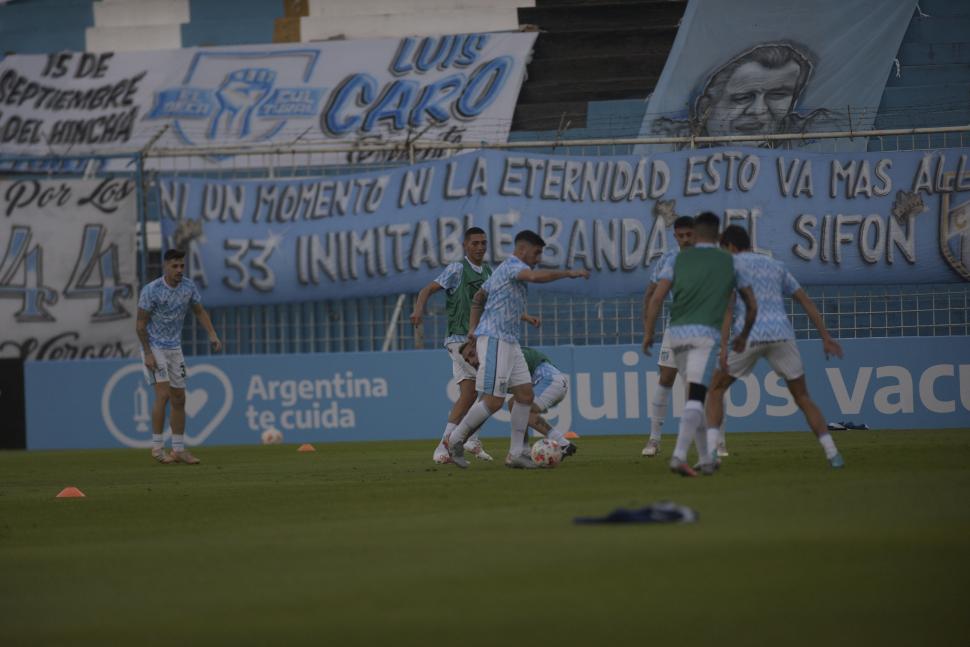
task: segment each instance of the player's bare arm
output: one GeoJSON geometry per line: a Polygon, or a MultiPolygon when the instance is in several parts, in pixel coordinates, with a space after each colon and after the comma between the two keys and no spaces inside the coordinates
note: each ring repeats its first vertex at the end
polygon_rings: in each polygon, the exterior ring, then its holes
{"type": "Polygon", "coordinates": [[[733,312],[737,297],[737,292],[733,290],[722,321],[721,334],[721,339],[719,355],[719,365],[722,372],[727,373],[727,362],[728,346],[733,317],[733,312]]]}
{"type": "Polygon", "coordinates": [[[538,328],[541,324],[541,318],[537,316],[531,315],[525,312],[520,319],[536,328],[538,328]]]}
{"type": "Polygon", "coordinates": [[[145,366],[152,372],[156,371],[157,365],[155,357],[150,348],[149,339],[147,328],[150,318],[150,312],[140,308],[137,308],[136,333],[143,350],[145,366]]]}
{"type": "Polygon", "coordinates": [[[841,359],[843,356],[843,350],[840,344],[836,340],[832,338],[825,325],[824,321],[811,298],[807,295],[803,289],[799,289],[794,292],[792,296],[795,301],[801,306],[821,336],[823,343],[823,351],[827,359],[831,354],[841,359]]]}
{"type": "Polygon", "coordinates": [[[192,307],[195,316],[205,329],[208,334],[212,351],[217,352],[221,351],[222,346],[221,342],[212,324],[210,316],[201,303],[195,303],[192,307]]]}
{"type": "Polygon", "coordinates": [[[652,282],[647,286],[644,294],[643,301],[643,306],[642,310],[645,315],[649,302],[653,295],[656,289],[656,283],[652,282]]]}
{"type": "Polygon", "coordinates": [[[752,287],[745,287],[740,289],[736,292],[745,305],[745,319],[743,328],[740,334],[734,340],[732,347],[735,352],[742,352],[745,348],[748,337],[757,317],[757,302],[752,287]]]}
{"type": "Polygon", "coordinates": [[[432,281],[420,290],[416,298],[413,311],[410,316],[411,323],[415,326],[419,326],[422,322],[427,302],[431,295],[444,288],[435,281],[432,281]]]}
{"type": "Polygon", "coordinates": [[[584,269],[576,270],[527,269],[519,272],[516,278],[522,281],[534,283],[545,283],[567,278],[581,278],[588,279],[590,275],[589,271],[584,269]]]}
{"type": "Polygon", "coordinates": [[[488,292],[483,288],[481,288],[473,295],[470,307],[469,327],[468,338],[471,342],[476,339],[474,332],[477,327],[481,317],[488,297],[488,292]]]}
{"type": "Polygon", "coordinates": [[[650,350],[654,340],[654,330],[657,318],[662,309],[663,301],[672,287],[672,282],[667,279],[661,279],[657,284],[644,312],[644,338],[642,346],[644,354],[651,355],[650,350]]]}

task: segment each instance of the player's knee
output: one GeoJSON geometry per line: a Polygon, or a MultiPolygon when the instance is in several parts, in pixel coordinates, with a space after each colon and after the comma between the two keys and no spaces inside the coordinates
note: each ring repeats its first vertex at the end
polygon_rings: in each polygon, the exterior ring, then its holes
{"type": "Polygon", "coordinates": [[[169,398],[173,406],[178,407],[183,407],[185,403],[186,398],[184,390],[178,389],[170,392],[169,398]]]}

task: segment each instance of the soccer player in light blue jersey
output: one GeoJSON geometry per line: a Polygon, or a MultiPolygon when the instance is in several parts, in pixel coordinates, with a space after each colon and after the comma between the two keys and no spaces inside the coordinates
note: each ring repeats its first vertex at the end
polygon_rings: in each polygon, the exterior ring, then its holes
{"type": "MultiPolygon", "coordinates": [[[[661,429],[667,414],[671,391],[677,376],[677,369],[671,345],[668,316],[658,359],[659,376],[657,389],[650,401],[649,408],[649,416],[651,425],[649,437],[645,446],[641,452],[642,456],[653,457],[659,454],[661,439],[661,429]]],[[[674,221],[673,229],[678,248],[666,251],[656,264],[648,286],[644,294],[643,309],[645,313],[659,279],[659,274],[665,264],[670,263],[679,251],[693,245],[693,229],[694,219],[689,216],[680,216],[674,221]]]]}
{"type": "Polygon", "coordinates": [[[137,313],[136,332],[140,342],[146,378],[154,388],[155,398],[152,411],[152,457],[160,463],[172,463],[199,464],[199,460],[186,450],[184,445],[186,368],[181,346],[182,328],[187,311],[191,307],[196,317],[207,331],[213,352],[221,350],[221,342],[201,301],[200,293],[192,280],[184,276],[185,264],[185,251],[170,249],[164,253],[163,276],[145,285],[140,294],[137,313]],[[166,408],[171,403],[172,452],[166,455],[164,451],[163,436],[166,408]]]}
{"type": "Polygon", "coordinates": [[[717,435],[717,427],[723,417],[722,397],[735,380],[750,374],[759,359],[766,359],[774,371],[785,380],[792,395],[822,447],[831,466],[838,469],[844,466],[844,460],[838,451],[820,411],[808,393],[802,361],[795,342],[795,334],[785,309],[784,296],[790,296],[801,305],[821,336],[825,356],[843,357],[843,351],[839,343],[831,337],[815,305],[784,265],[779,261],[751,251],[750,236],[741,226],[733,225],[726,228],[721,237],[721,246],[733,254],[736,263],[749,278],[758,304],[756,320],[744,348],[727,353],[727,340],[730,333],[737,335],[746,311],[744,305],[736,302],[732,328],[730,319],[726,317],[722,331],[720,367],[714,374],[706,405],[708,443],[717,435]]]}
{"type": "Polygon", "coordinates": [[[470,433],[479,427],[501,407],[508,393],[512,394],[510,457],[505,465],[515,468],[536,468],[535,464],[522,453],[534,396],[529,370],[519,344],[521,319],[526,310],[527,283],[544,283],[567,278],[589,278],[588,270],[535,270],[546,242],[535,232],[525,230],[516,234],[513,254],[498,267],[473,297],[468,338],[475,342],[480,363],[476,376],[476,389],[481,395],[452,433],[449,443],[449,452],[453,462],[462,469],[468,467],[463,445],[470,433]]]}

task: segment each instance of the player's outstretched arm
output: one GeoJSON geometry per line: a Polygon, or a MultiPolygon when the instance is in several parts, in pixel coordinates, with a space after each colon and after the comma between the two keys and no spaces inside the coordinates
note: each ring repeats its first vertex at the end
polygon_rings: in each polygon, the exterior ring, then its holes
{"type": "Polygon", "coordinates": [[[520,271],[516,277],[519,280],[534,283],[545,283],[567,278],[583,278],[588,279],[590,275],[589,271],[584,269],[576,270],[527,269],[520,271]]]}
{"type": "Polygon", "coordinates": [[[643,317],[644,325],[644,338],[642,346],[644,354],[651,355],[650,348],[652,346],[656,321],[662,308],[664,299],[670,290],[672,283],[669,279],[661,279],[657,284],[645,309],[643,317]]]}
{"type": "Polygon", "coordinates": [[[841,359],[843,356],[843,350],[841,346],[829,333],[822,317],[811,298],[807,295],[803,289],[798,289],[792,294],[792,298],[799,303],[821,336],[823,343],[823,351],[827,359],[831,354],[841,359]]]}
{"type": "Polygon", "coordinates": [[[416,298],[413,310],[410,316],[411,323],[415,326],[419,326],[422,322],[427,302],[432,294],[442,289],[442,286],[435,281],[432,281],[420,290],[416,298]]]}
{"type": "Polygon", "coordinates": [[[150,312],[141,308],[137,308],[136,333],[143,350],[144,360],[145,365],[150,371],[154,371],[157,367],[157,363],[153,353],[151,352],[147,328],[150,318],[150,312]]]}
{"type": "Polygon", "coordinates": [[[196,303],[192,305],[195,316],[203,326],[207,332],[209,337],[211,347],[213,352],[219,352],[223,346],[214,328],[208,313],[201,303],[196,303]]]}
{"type": "Polygon", "coordinates": [[[470,308],[468,339],[473,341],[476,338],[474,332],[477,327],[481,317],[488,297],[488,292],[483,288],[481,288],[473,295],[470,308]]]}
{"type": "Polygon", "coordinates": [[[541,317],[531,315],[525,312],[520,318],[524,322],[528,323],[537,329],[541,324],[541,317]]]}
{"type": "Polygon", "coordinates": [[[741,298],[745,305],[745,319],[743,328],[740,334],[734,340],[732,347],[736,352],[742,352],[746,345],[749,334],[756,320],[758,307],[755,295],[751,287],[742,287],[737,290],[738,297],[741,298]]]}

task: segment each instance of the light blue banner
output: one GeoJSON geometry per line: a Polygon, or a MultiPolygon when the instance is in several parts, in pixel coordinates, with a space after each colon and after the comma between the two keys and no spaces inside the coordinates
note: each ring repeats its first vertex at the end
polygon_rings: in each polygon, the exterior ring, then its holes
{"type": "Polygon", "coordinates": [[[417,291],[460,256],[462,230],[474,224],[487,230],[490,262],[497,264],[511,253],[516,232],[534,229],[548,242],[542,262],[548,267],[589,268],[591,280],[553,283],[540,289],[599,296],[640,294],[646,286],[648,271],[672,244],[671,224],[676,217],[710,210],[750,230],[755,250],[783,260],[803,284],[856,284],[949,282],[970,279],[970,169],[967,148],[934,152],[828,155],[752,149],[714,149],[639,157],[567,157],[484,152],[403,168],[354,175],[275,180],[220,180],[169,178],[160,180],[161,224],[167,246],[189,247],[189,269],[208,305],[293,302],[417,291]]]}
{"type": "MultiPolygon", "coordinates": [[[[666,63],[649,102],[640,132],[641,136],[715,137],[862,131],[872,127],[893,62],[916,7],[916,0],[811,0],[774,0],[770,3],[759,0],[690,0],[666,63]]],[[[866,151],[867,138],[839,139],[839,151],[866,151]]],[[[793,143],[797,147],[811,141],[793,143]]]]}
{"type": "MultiPolygon", "coordinates": [[[[285,442],[432,439],[441,432],[458,388],[450,383],[451,365],[445,350],[381,353],[189,358],[187,401],[187,440],[191,445],[258,443],[262,430],[271,426],[283,431],[285,442]]],[[[962,337],[845,340],[846,359],[825,361],[819,341],[798,342],[805,362],[810,392],[828,420],[864,423],[875,429],[967,427],[970,409],[970,347],[962,337]]],[[[91,360],[83,362],[27,362],[25,370],[28,449],[149,447],[151,392],[144,380],[140,363],[126,360],[91,360]],[[52,390],[52,384],[72,387],[52,390]]],[[[557,427],[586,436],[649,433],[648,406],[657,384],[656,362],[632,346],[560,347],[544,349],[570,380],[569,395],[548,417],[557,427]]],[[[755,373],[729,391],[728,431],[784,431],[807,429],[783,382],[762,362],[755,373]]],[[[508,417],[503,411],[483,429],[486,436],[506,438],[508,417]]],[[[683,389],[675,387],[671,418],[681,414],[683,389]]],[[[671,421],[664,429],[677,429],[671,421]]]]}

